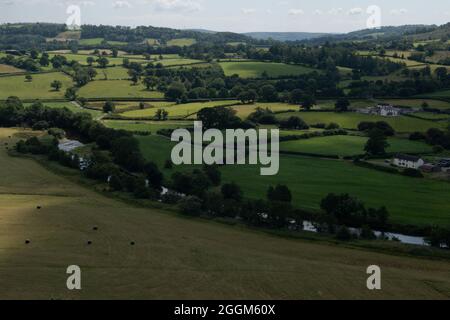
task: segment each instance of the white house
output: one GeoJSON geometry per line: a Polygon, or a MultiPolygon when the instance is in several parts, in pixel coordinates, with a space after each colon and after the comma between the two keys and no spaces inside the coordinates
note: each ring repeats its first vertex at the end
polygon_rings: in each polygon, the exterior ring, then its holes
{"type": "Polygon", "coordinates": [[[393,164],[398,167],[414,169],[418,169],[424,165],[425,161],[419,157],[408,155],[401,154],[397,154],[394,158],[393,160],[393,164]]]}
{"type": "Polygon", "coordinates": [[[399,116],[402,112],[402,110],[391,105],[381,105],[381,104],[374,107],[365,108],[361,109],[358,110],[359,113],[375,115],[379,115],[385,117],[394,117],[399,116]]]}

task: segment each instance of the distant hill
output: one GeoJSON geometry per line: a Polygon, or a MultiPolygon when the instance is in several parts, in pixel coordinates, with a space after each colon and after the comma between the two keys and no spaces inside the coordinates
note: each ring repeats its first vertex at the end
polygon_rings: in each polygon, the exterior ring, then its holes
{"type": "Polygon", "coordinates": [[[402,26],[387,26],[376,29],[365,29],[352,32],[344,34],[334,35],[327,35],[320,37],[311,38],[305,40],[311,40],[315,42],[335,41],[339,41],[382,40],[398,39],[398,38],[407,36],[410,37],[415,37],[422,34],[429,34],[440,28],[434,25],[404,25],[402,26]]]}
{"type": "Polygon", "coordinates": [[[249,33],[244,33],[244,35],[251,37],[258,40],[267,40],[272,39],[278,41],[299,41],[317,38],[326,36],[331,35],[326,33],[320,33],[298,32],[251,32],[249,33]]]}

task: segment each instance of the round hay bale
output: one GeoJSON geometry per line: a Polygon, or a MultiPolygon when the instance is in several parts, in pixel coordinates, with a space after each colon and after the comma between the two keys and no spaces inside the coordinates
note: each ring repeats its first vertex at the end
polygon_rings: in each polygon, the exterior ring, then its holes
{"type": "Polygon", "coordinates": [[[37,206],[36,208],[37,210],[41,210],[42,207],[41,206],[37,206]]]}
{"type": "Polygon", "coordinates": [[[96,226],[94,226],[93,229],[94,231],[98,231],[98,227],[96,226]]]}
{"type": "Polygon", "coordinates": [[[134,246],[135,244],[135,242],[133,241],[129,243],[131,244],[129,245],[134,246]]]}
{"type": "Polygon", "coordinates": [[[28,239],[26,239],[25,242],[25,244],[29,244],[32,242],[28,239]]]}
{"type": "Polygon", "coordinates": [[[90,241],[87,241],[87,245],[92,245],[92,241],[88,240],[90,241]]]}

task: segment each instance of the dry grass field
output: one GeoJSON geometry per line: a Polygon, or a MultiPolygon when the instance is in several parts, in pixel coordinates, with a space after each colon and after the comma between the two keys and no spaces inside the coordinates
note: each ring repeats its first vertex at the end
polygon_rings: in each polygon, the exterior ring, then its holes
{"type": "Polygon", "coordinates": [[[87,299],[91,298],[134,299],[297,299],[396,299],[403,298],[448,299],[450,295],[450,262],[401,257],[299,240],[280,238],[263,233],[206,221],[186,219],[174,214],[147,208],[137,208],[112,199],[73,183],[66,175],[56,175],[31,159],[11,157],[7,154],[5,143],[12,145],[20,131],[12,129],[0,129],[0,169],[0,276],[1,282],[0,299],[87,299]],[[366,289],[366,267],[377,263],[382,269],[382,291],[373,292],[366,289]],[[82,291],[71,292],[66,289],[66,267],[75,264],[82,268],[82,291]],[[31,244],[24,244],[27,238],[31,244]]]}

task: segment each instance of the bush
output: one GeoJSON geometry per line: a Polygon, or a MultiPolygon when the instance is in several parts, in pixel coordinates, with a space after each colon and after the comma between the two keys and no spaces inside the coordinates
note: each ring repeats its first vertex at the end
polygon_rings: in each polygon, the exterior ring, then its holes
{"type": "Polygon", "coordinates": [[[347,227],[343,226],[342,227],[341,226],[336,234],[336,239],[340,240],[341,241],[348,241],[352,240],[353,237],[350,231],[347,227]]]}
{"type": "Polygon", "coordinates": [[[184,198],[179,202],[179,206],[181,213],[186,215],[193,216],[197,216],[201,215],[202,211],[202,203],[200,199],[198,197],[194,196],[191,196],[184,198]]]}
{"type": "Polygon", "coordinates": [[[39,121],[35,123],[32,127],[33,130],[47,130],[49,127],[49,123],[46,121],[39,121]]]}

